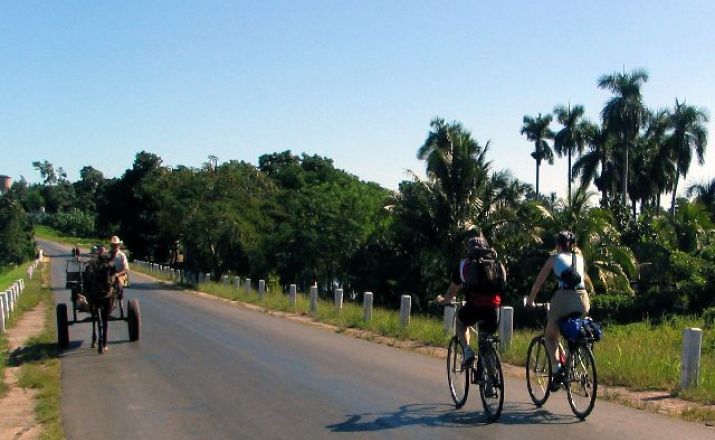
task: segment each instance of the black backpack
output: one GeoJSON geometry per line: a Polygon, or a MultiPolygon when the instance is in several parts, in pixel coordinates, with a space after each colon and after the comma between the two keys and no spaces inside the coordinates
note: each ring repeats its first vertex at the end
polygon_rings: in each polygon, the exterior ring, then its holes
{"type": "Polygon", "coordinates": [[[463,287],[468,294],[485,295],[491,295],[502,292],[505,286],[505,281],[501,267],[494,257],[494,253],[487,252],[481,255],[468,257],[464,262],[461,274],[463,281],[463,287]]]}

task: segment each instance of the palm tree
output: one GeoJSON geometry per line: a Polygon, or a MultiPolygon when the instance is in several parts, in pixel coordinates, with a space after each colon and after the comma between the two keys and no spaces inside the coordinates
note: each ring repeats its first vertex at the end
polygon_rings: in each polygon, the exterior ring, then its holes
{"type": "Polygon", "coordinates": [[[711,217],[715,222],[715,178],[707,182],[691,185],[687,190],[687,196],[690,197],[695,196],[695,201],[706,207],[711,212],[711,217]]]}
{"type": "Polygon", "coordinates": [[[535,150],[530,155],[536,160],[536,195],[539,196],[539,171],[542,160],[547,160],[549,164],[553,164],[553,152],[547,140],[554,138],[554,133],[549,127],[553,117],[549,114],[542,116],[540,112],[536,118],[526,115],[523,118],[523,125],[521,129],[521,134],[526,135],[527,139],[534,142],[535,146],[535,150]]]}
{"type": "Polygon", "coordinates": [[[608,201],[609,193],[613,186],[614,178],[607,178],[613,174],[614,165],[612,159],[612,138],[607,131],[598,125],[590,123],[586,123],[584,127],[586,141],[589,146],[589,151],[581,156],[574,164],[572,168],[573,177],[581,176],[581,188],[586,188],[593,182],[601,193],[601,205],[605,207],[608,201]]]}
{"type": "Polygon", "coordinates": [[[649,112],[648,122],[647,127],[643,135],[640,139],[644,147],[647,158],[646,162],[647,164],[644,179],[648,180],[649,191],[643,194],[644,198],[642,204],[650,198],[650,203],[655,209],[660,209],[660,196],[671,187],[676,171],[673,163],[670,159],[671,155],[670,147],[668,142],[667,133],[670,128],[671,122],[671,116],[668,110],[661,110],[657,112],[649,112]]]}
{"type": "Polygon", "coordinates": [[[428,179],[424,184],[430,194],[431,211],[433,218],[433,225],[447,255],[454,259],[462,249],[463,234],[474,221],[483,205],[481,194],[489,178],[490,163],[486,159],[489,143],[483,146],[471,137],[470,133],[458,122],[446,123],[443,119],[435,118],[431,123],[432,130],[428,135],[426,141],[418,150],[417,158],[427,161],[426,168],[428,179]]]}
{"type": "Polygon", "coordinates": [[[676,168],[675,181],[673,185],[672,193],[671,214],[675,214],[675,204],[679,179],[681,175],[685,178],[691,164],[693,151],[695,151],[699,164],[703,166],[708,132],[706,125],[708,118],[706,111],[683,103],[679,103],[676,99],[676,104],[675,109],[672,115],[672,123],[673,131],[669,141],[674,157],[676,168]]]}
{"type": "Polygon", "coordinates": [[[624,157],[622,183],[623,187],[622,194],[622,201],[625,206],[628,193],[629,147],[633,145],[646,116],[646,110],[642,102],[641,87],[649,79],[646,70],[638,69],[628,73],[616,73],[601,76],[598,81],[598,88],[607,89],[615,95],[606,104],[601,113],[604,128],[616,137],[620,147],[624,153],[624,157]]]}
{"type": "Polygon", "coordinates": [[[554,137],[554,151],[561,157],[568,155],[568,190],[567,201],[571,201],[572,167],[572,154],[577,153],[582,154],[587,139],[586,135],[588,128],[588,122],[581,120],[584,113],[584,107],[580,105],[566,108],[562,105],[559,105],[554,108],[554,113],[558,121],[563,127],[554,137]]]}

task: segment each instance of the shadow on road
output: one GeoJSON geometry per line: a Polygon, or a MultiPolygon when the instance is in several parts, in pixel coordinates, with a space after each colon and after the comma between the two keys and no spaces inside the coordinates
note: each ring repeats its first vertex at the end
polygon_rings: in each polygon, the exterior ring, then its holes
{"type": "MultiPolygon", "coordinates": [[[[348,415],[344,422],[325,426],[332,432],[371,432],[412,426],[441,427],[457,428],[462,427],[466,428],[490,424],[481,411],[473,411],[455,410],[453,405],[443,404],[408,404],[400,407],[397,411],[384,413],[368,413],[348,415]]],[[[496,423],[507,425],[528,424],[565,424],[578,423],[578,420],[572,417],[557,415],[542,409],[524,409],[525,404],[505,404],[501,417],[496,423]]]]}
{"type": "Polygon", "coordinates": [[[173,288],[173,286],[162,285],[162,284],[155,282],[131,282],[131,283],[127,290],[167,290],[167,288],[173,288]]]}

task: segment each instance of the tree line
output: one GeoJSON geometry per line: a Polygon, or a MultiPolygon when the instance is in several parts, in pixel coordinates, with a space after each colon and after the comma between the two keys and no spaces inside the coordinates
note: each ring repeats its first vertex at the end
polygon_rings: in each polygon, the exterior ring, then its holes
{"type": "Polygon", "coordinates": [[[551,131],[552,115],[525,116],[522,131],[534,144],[537,173],[536,188],[514,177],[506,170],[495,170],[489,159],[491,143],[480,143],[461,123],[435,118],[416,156],[425,164],[425,179],[414,174],[393,192],[336,168],[330,158],[284,151],[260,156],[256,165],[241,161],[221,162],[213,156],[200,167],[166,166],[158,155],[142,151],[121,177],[109,179],[93,167],[83,167],[78,181],[69,183],[62,169],[42,160],[34,163],[44,181],[30,186],[23,180],[15,183],[7,198],[22,208],[33,222],[48,224],[71,234],[100,236],[121,235],[134,258],[167,263],[193,271],[210,272],[216,278],[229,273],[267,281],[276,287],[294,283],[304,288],[317,281],[324,295],[338,285],[355,294],[372,290],[376,303],[396,306],[402,293],[412,295],[417,309],[425,309],[427,301],[446,289],[449,273],[462,255],[466,236],[476,229],[482,231],[506,265],[509,276],[505,302],[519,305],[553,246],[555,233],[566,228],[574,231],[588,263],[588,271],[597,293],[593,300],[594,314],[603,319],[625,321],[669,313],[693,313],[714,306],[715,270],[715,181],[691,186],[682,198],[676,197],[680,178],[687,176],[693,156],[702,161],[707,143],[706,111],[678,101],[672,111],[647,111],[639,93],[648,76],[641,70],[602,76],[597,83],[614,94],[601,111],[601,123],[586,122],[582,105],[558,106],[553,110],[561,129],[551,131]],[[541,161],[553,161],[553,151],[568,158],[569,190],[565,200],[539,194],[538,174],[541,161]],[[660,196],[672,192],[670,210],[661,209],[660,196]],[[600,193],[589,191],[592,182],[600,193]]]}

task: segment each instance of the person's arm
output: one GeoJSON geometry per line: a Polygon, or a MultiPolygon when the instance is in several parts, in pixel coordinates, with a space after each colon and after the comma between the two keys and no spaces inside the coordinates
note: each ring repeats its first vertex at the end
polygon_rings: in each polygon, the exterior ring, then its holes
{"type": "Polygon", "coordinates": [[[459,290],[460,286],[456,284],[452,280],[445,295],[438,295],[435,300],[438,304],[447,304],[451,303],[456,296],[459,290]]]}
{"type": "Polygon", "coordinates": [[[527,300],[527,307],[533,308],[535,299],[542,286],[548,277],[549,273],[553,270],[554,262],[554,256],[548,258],[537,277],[531,289],[530,295],[527,300]]]}

